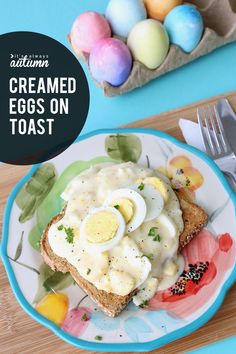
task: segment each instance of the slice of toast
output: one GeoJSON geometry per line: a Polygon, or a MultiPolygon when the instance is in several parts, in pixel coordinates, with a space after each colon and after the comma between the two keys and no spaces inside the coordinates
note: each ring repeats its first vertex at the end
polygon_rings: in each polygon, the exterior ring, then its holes
{"type": "Polygon", "coordinates": [[[206,212],[200,207],[196,204],[192,203],[186,199],[183,193],[177,191],[176,194],[178,197],[183,214],[184,228],[183,232],[182,233],[179,238],[179,253],[193,238],[193,237],[197,235],[204,227],[207,224],[208,220],[208,216],[206,212]]]}
{"type": "MultiPolygon", "coordinates": [[[[64,211],[53,218],[47,226],[42,236],[41,243],[41,253],[44,260],[54,271],[59,271],[64,273],[69,272],[76,282],[101,309],[109,316],[114,317],[118,315],[127,305],[138,290],[136,290],[125,296],[121,296],[103,291],[104,290],[99,290],[92,284],[80,276],[79,272],[67,260],[56,255],[52,250],[48,241],[48,231],[52,224],[57,222],[64,216],[64,211]]],[[[184,231],[180,236],[179,251],[181,251],[191,240],[196,234],[200,232],[207,222],[208,217],[202,208],[186,200],[181,193],[177,193],[183,213],[184,227],[184,231]]]]}

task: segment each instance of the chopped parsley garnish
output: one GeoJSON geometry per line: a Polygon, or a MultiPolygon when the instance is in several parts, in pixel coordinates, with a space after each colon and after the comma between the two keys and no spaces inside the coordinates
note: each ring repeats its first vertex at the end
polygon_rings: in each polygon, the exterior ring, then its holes
{"type": "Polygon", "coordinates": [[[74,239],[74,232],[73,228],[69,227],[65,227],[64,225],[59,225],[57,229],[60,231],[64,230],[66,234],[66,241],[69,243],[73,243],[74,239]]]}
{"type": "Polygon", "coordinates": [[[190,186],[191,182],[191,181],[187,176],[186,179],[186,183],[185,181],[186,187],[190,186]]]}
{"type": "Polygon", "coordinates": [[[158,233],[158,228],[156,227],[152,227],[149,231],[148,236],[153,237],[153,241],[157,241],[160,242],[161,240],[161,238],[159,234],[158,233]]]}
{"type": "Polygon", "coordinates": [[[86,313],[85,312],[81,318],[82,321],[88,321],[89,319],[86,313]]]}
{"type": "Polygon", "coordinates": [[[103,337],[98,335],[94,337],[96,341],[97,340],[100,341],[104,338],[103,337]]]}
{"type": "Polygon", "coordinates": [[[141,308],[143,308],[148,307],[149,303],[148,300],[144,300],[139,306],[141,308]]]}
{"type": "Polygon", "coordinates": [[[114,205],[114,208],[118,210],[120,209],[120,205],[114,205]]]}
{"type": "Polygon", "coordinates": [[[69,227],[68,228],[64,228],[65,232],[67,236],[66,237],[67,242],[69,243],[73,243],[74,239],[74,232],[73,228],[69,227]]]}
{"type": "Polygon", "coordinates": [[[91,269],[89,267],[86,274],[89,275],[91,271],[91,269]]]}
{"type": "Polygon", "coordinates": [[[159,234],[158,234],[152,239],[155,241],[160,242],[161,240],[161,238],[159,234]]]}
{"type": "Polygon", "coordinates": [[[152,237],[156,236],[156,235],[158,228],[156,227],[152,227],[149,231],[148,236],[152,236],[152,237]]]}
{"type": "Polygon", "coordinates": [[[143,190],[145,186],[144,183],[141,183],[138,187],[138,188],[141,192],[143,190]]]}
{"type": "Polygon", "coordinates": [[[145,255],[145,254],[141,257],[147,257],[150,261],[154,260],[154,255],[153,254],[145,255]]]}

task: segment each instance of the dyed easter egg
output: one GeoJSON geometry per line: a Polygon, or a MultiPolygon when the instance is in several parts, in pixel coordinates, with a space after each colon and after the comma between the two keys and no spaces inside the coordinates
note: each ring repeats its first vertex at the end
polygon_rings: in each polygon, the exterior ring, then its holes
{"type": "Polygon", "coordinates": [[[134,58],[142,63],[150,69],[155,69],[162,64],[167,55],[169,47],[169,40],[168,35],[164,27],[161,23],[157,21],[152,19],[148,19],[138,23],[133,29],[130,34],[128,38],[128,46],[132,53],[134,58]]]}
{"type": "Polygon", "coordinates": [[[110,24],[113,32],[113,34],[123,37],[127,38],[131,30],[137,23],[147,18],[147,13],[144,4],[143,0],[110,0],[106,12],[106,17],[110,24]]]}
{"type": "Polygon", "coordinates": [[[190,5],[182,5],[174,8],[167,16],[164,23],[170,38],[170,42],[180,47],[184,51],[188,53],[194,50],[197,46],[201,39],[203,33],[204,27],[203,21],[202,17],[200,13],[194,6],[190,5]]]}
{"type": "Polygon", "coordinates": [[[93,48],[90,54],[89,61],[89,65],[91,73],[95,80],[101,83],[105,81],[114,86],[119,86],[124,83],[127,79],[131,71],[132,67],[132,57],[130,52],[128,48],[122,41],[115,38],[107,38],[99,41],[93,48]]]}
{"type": "Polygon", "coordinates": [[[101,14],[94,12],[90,11],[84,13],[77,17],[71,29],[70,38],[72,46],[76,52],[82,52],[89,53],[96,42],[101,39],[111,37],[111,30],[108,21],[101,14]]]}
{"type": "Polygon", "coordinates": [[[175,7],[182,4],[184,0],[144,0],[146,8],[148,13],[148,17],[162,21],[164,21],[165,18],[170,11],[175,7]]]}

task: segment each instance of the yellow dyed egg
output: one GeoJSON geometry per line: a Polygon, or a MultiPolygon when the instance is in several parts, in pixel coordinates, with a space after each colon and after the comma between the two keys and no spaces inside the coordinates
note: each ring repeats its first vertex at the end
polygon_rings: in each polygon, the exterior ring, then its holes
{"type": "Polygon", "coordinates": [[[183,1],[184,0],[145,0],[145,5],[148,13],[148,17],[158,20],[163,21],[167,15],[173,8],[177,6],[182,5],[183,1]]]}
{"type": "Polygon", "coordinates": [[[39,313],[48,319],[60,326],[63,322],[65,319],[68,309],[69,303],[67,295],[62,293],[51,293],[47,295],[38,303],[38,304],[35,309],[39,313]]]}
{"type": "Polygon", "coordinates": [[[164,27],[161,23],[157,21],[152,19],[148,19],[140,22],[133,28],[128,38],[128,45],[133,55],[134,59],[144,64],[147,68],[151,69],[155,69],[161,65],[165,59],[168,53],[169,47],[169,38],[167,33],[164,27]]]}

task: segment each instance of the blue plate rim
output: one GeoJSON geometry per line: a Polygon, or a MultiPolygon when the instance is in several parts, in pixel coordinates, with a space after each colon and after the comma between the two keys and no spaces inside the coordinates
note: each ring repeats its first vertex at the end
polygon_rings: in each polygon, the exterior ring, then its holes
{"type": "MultiPolygon", "coordinates": [[[[41,164],[37,164],[32,166],[28,172],[16,185],[11,192],[7,201],[4,213],[2,232],[2,239],[0,253],[10,284],[14,294],[22,308],[35,320],[49,329],[61,339],[72,345],[83,349],[95,351],[112,352],[140,352],[151,351],[178,339],[184,337],[198,329],[210,320],[218,310],[222,304],[227,293],[230,288],[236,281],[236,265],[228,278],[224,283],[221,291],[209,309],[201,316],[193,322],[160,338],[144,343],[115,343],[91,342],[76,338],[65,332],[55,324],[39,314],[26,300],[19,287],[7,255],[8,234],[11,210],[16,196],[19,191],[22,187],[29,179],[41,164]]],[[[163,131],[141,128],[119,128],[117,129],[104,129],[96,130],[80,136],[73,142],[76,143],[98,135],[107,134],[117,134],[121,133],[138,134],[150,134],[167,140],[179,147],[194,154],[208,164],[220,181],[234,205],[236,216],[236,197],[230,188],[228,183],[223,174],[212,160],[203,152],[191,146],[181,142],[163,131]]]]}

